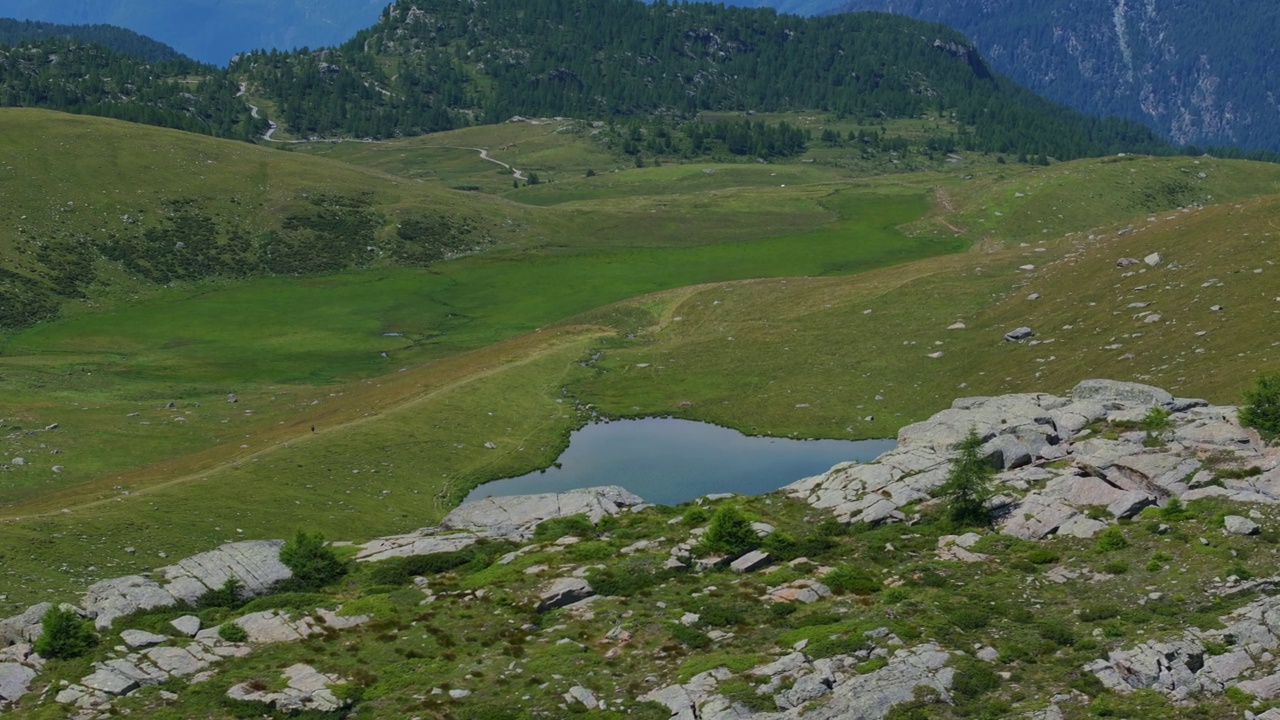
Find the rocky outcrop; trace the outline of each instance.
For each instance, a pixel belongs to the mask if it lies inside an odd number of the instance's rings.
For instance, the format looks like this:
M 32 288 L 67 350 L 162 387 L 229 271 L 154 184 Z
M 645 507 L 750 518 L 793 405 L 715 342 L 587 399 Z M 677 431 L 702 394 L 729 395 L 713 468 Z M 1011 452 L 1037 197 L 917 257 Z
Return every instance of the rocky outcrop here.
M 443 529 L 482 532 L 494 537 L 522 540 L 531 538 L 537 525 L 547 519 L 583 514 L 594 523 L 606 516 L 617 515 L 626 508 L 642 505 L 644 501 L 639 497 L 618 486 L 605 486 L 555 493 L 487 498 L 462 505 L 448 514 L 441 523 Z
M 344 679 L 321 673 L 311 666 L 299 663 L 285 669 L 282 674 L 286 681 L 286 686 L 282 691 L 272 692 L 253 689 L 252 683 L 241 683 L 228 688 L 226 695 L 230 700 L 264 703 L 284 713 L 293 714 L 305 711 L 335 712 L 347 706 L 348 701 L 341 699 L 331 690 L 330 686 L 347 684 Z
M 1003 533 L 1027 539 L 1038 539 L 1057 534 L 1089 538 L 1115 520 L 1132 517 L 1145 508 L 1177 496 L 1187 500 L 1214 495 L 1245 502 L 1280 504 L 1280 457 L 1268 454 L 1256 433 L 1239 425 L 1235 408 L 1210 406 L 1203 400 L 1177 398 L 1160 388 L 1135 383 L 1087 379 L 1076 386 L 1068 398 L 1039 393 L 959 399 L 930 419 L 904 427 L 899 434 L 899 447 L 868 464 L 839 464 L 827 473 L 789 485 L 784 491 L 817 507 L 830 509 L 840 521 L 876 523 L 908 520 L 908 506 L 930 499 L 946 479 L 954 447 L 973 429 L 984 442 L 982 453 L 996 469 L 994 506 Z M 1114 439 L 1097 438 L 1086 427 L 1099 420 L 1121 428 L 1140 426 L 1149 413 L 1156 408 L 1168 413 L 1168 427 L 1148 433 L 1140 430 L 1122 432 Z M 1212 454 L 1238 466 L 1259 466 L 1260 473 L 1248 478 L 1221 480 L 1203 469 L 1202 457 Z M 958 558 L 950 547 L 942 549 Z
M 1255 601 L 1222 618 L 1223 628 L 1206 631 L 1191 629 L 1172 639 L 1147 641 L 1127 650 L 1112 651 L 1107 657 L 1086 665 L 1085 670 L 1094 674 L 1109 689 L 1125 693 L 1138 689 L 1154 689 L 1176 700 L 1183 700 L 1200 693 L 1217 694 L 1234 685 L 1261 698 L 1265 692 L 1280 695 L 1280 670 L 1273 655 L 1280 647 L 1280 597 L 1267 597 Z
M 312 614 L 295 619 L 279 611 L 266 611 L 243 616 L 232 621 L 247 631 L 248 645 L 222 640 L 218 626 L 196 632 L 194 640 L 184 638 L 179 644 L 168 644 L 171 640 L 165 636 L 128 629 L 121 636 L 130 647 L 136 647 L 136 641 L 150 646 L 134 653 L 121 646 L 105 660 L 92 664 L 93 671 L 78 682 L 63 687 L 56 697 L 56 702 L 77 708 L 83 717 L 106 717 L 112 713 L 112 703 L 115 698 L 128 695 L 144 687 L 166 684 L 175 679 L 187 679 L 192 682 L 209 677 L 217 664 L 228 658 L 244 657 L 252 652 L 252 645 L 291 642 L 332 629 L 346 629 L 368 622 L 368 616 L 343 617 L 321 608 Z M 290 680 L 289 686 L 280 697 L 236 697 L 244 700 L 259 699 L 289 713 L 307 709 L 337 710 L 343 707 L 333 695 L 321 692 L 332 680 L 318 684 L 318 679 L 300 671 L 290 676 L 295 667 L 285 671 Z
M 881 645 L 856 654 L 814 659 L 798 650 L 744 673 L 757 684 L 757 693 L 772 696 L 780 712 L 756 714 L 716 693 L 718 686 L 735 676 L 724 666 L 695 675 L 688 683 L 663 687 L 645 694 L 641 700 L 662 704 L 670 710 L 672 720 L 730 719 L 749 716 L 763 720 L 880 720 L 896 705 L 928 696 L 947 703 L 954 672 L 947 664 L 953 655 L 932 644 L 890 650 L 887 646 L 902 644 L 897 638 L 883 630 L 867 633 L 868 638 Z M 860 674 L 856 667 L 870 658 L 882 658 L 886 665 L 870 673 Z
M 172 566 L 160 568 L 155 572 L 163 581 L 137 575 L 104 580 L 89 587 L 80 604 L 100 630 L 109 628 L 115 619 L 138 611 L 183 604 L 194 604 L 204 593 L 221 588 L 229 580 L 234 579 L 242 585 L 244 596 L 251 597 L 268 592 L 273 585 L 292 576 L 292 572 L 278 559 L 283 540 L 230 543 L 214 550 L 187 558 Z

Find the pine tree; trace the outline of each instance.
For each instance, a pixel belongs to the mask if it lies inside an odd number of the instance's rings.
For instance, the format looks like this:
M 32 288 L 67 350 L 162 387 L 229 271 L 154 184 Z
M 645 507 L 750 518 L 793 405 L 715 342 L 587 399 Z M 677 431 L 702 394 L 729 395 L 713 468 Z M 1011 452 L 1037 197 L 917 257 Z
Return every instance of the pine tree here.
M 948 516 L 953 523 L 962 526 L 986 526 L 991 524 L 991 515 L 987 504 L 991 494 L 990 483 L 994 470 L 979 453 L 984 441 L 972 427 L 969 432 L 956 448 L 960 453 L 952 462 L 947 480 L 942 487 L 940 493 L 946 504 Z

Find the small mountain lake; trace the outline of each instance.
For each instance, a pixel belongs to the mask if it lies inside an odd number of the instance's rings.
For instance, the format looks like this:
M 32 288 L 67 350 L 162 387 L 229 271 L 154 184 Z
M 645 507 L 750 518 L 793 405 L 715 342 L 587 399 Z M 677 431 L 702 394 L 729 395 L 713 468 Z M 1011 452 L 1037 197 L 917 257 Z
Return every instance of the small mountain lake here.
M 709 494 L 729 492 L 746 495 L 765 494 L 800 479 L 825 472 L 836 464 L 848 461 L 869 461 L 896 446 L 896 440 L 804 440 L 746 436 L 734 430 L 704 423 L 668 418 L 650 418 L 593 423 L 574 432 L 556 467 L 480 485 L 465 498 L 468 503 L 485 497 L 557 492 L 593 486 L 619 485 L 654 504 L 675 505 Z

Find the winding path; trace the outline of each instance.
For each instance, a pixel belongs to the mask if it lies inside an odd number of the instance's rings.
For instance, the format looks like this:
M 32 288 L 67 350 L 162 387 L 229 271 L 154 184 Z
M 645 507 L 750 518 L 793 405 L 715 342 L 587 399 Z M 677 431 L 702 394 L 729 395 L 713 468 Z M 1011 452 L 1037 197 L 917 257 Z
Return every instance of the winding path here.
M 528 180 L 522 171 L 506 163 L 489 156 L 487 149 L 472 147 L 441 145 L 427 145 L 423 147 L 441 148 L 474 151 L 478 152 L 481 159 L 498 165 L 512 172 L 514 179 L 521 180 Z
M 489 156 L 487 149 L 482 148 L 444 145 L 427 145 L 424 147 L 442 148 L 473 151 L 478 152 L 481 159 L 498 165 L 510 171 L 514 179 L 518 180 L 527 181 L 527 176 L 520 170 L 506 163 Z M 332 142 L 329 140 L 278 140 L 272 137 L 278 131 L 278 125 L 268 118 L 268 131 L 260 137 L 267 142 L 286 143 Z M 249 108 L 253 118 L 261 119 L 259 108 L 246 100 L 246 104 Z M 247 93 L 247 83 L 240 83 L 237 97 L 244 97 Z M 363 142 L 374 143 L 379 141 L 368 140 L 342 139 L 341 142 Z

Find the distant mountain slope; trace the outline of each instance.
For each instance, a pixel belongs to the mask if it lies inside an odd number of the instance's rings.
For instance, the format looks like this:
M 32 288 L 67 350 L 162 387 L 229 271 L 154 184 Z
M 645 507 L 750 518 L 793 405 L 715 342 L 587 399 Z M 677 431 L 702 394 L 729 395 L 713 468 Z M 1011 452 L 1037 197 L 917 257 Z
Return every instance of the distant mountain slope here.
M 265 129 L 266 121 L 252 118 L 248 106 L 237 96 L 238 88 L 221 70 L 186 59 L 148 62 L 132 54 L 76 39 L 50 37 L 9 47 L 0 46 L 0 107 L 35 107 L 108 117 L 247 141 Z
M 1115 115 L 1145 122 L 1180 144 L 1235 145 L 1250 149 L 1280 150 L 1280 101 L 1275 92 L 1280 83 L 1280 51 L 1274 37 L 1280 22 L 1280 5 L 1267 0 L 1135 2 L 1115 0 L 849 0 L 838 9 L 889 11 L 953 26 L 971 38 L 996 69 L 1052 99 L 1092 114 Z
M 1118 150 L 1157 150 L 1163 144 L 1139 125 L 1089 119 L 1046 101 L 1004 77 L 995 75 L 963 36 L 945 27 L 874 12 L 810 18 L 708 4 L 648 5 L 632 0 L 403 0 L 389 7 L 380 22 L 340 47 L 313 52 L 245 54 L 228 71 L 247 80 L 254 93 L 272 100 L 277 118 L 297 134 L 381 136 L 443 129 L 457 123 L 501 121 L 518 114 L 565 115 L 589 119 L 656 114 L 689 117 L 702 110 L 767 111 L 818 109 L 874 120 L 947 112 L 976 129 L 971 137 L 957 139 L 962 147 L 1067 158 Z
M 29 41 L 50 38 L 74 39 L 98 44 L 115 51 L 130 54 L 151 62 L 188 59 L 175 49 L 165 44 L 127 29 L 110 25 L 67 25 L 0 18 L 0 45 L 15 45 Z
M 78 24 L 107 23 L 127 28 L 170 44 L 191 57 L 207 63 L 225 65 L 235 53 L 257 48 L 287 49 L 330 45 L 346 41 L 355 31 L 375 23 L 387 0 L 162 0 L 54 0 L 0 0 L 0 16 L 59 23 Z

